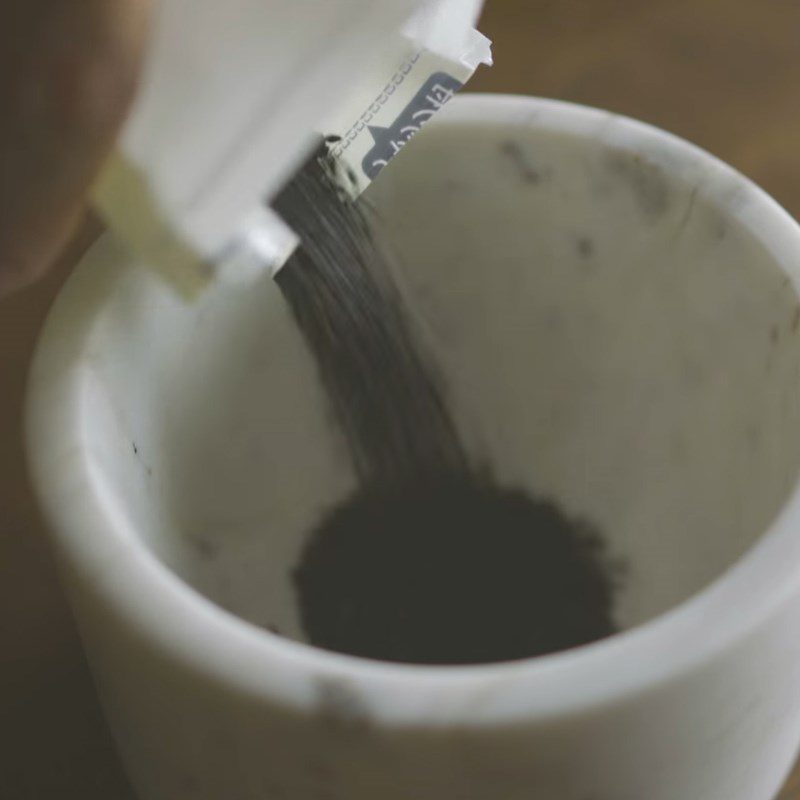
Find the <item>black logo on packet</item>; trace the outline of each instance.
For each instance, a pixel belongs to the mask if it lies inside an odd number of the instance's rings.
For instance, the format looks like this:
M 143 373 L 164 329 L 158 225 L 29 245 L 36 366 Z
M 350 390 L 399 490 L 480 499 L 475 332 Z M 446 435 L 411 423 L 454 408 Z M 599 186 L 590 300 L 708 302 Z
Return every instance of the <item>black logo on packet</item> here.
M 431 75 L 396 119 L 390 127 L 368 126 L 374 140 L 374 144 L 362 161 L 362 170 L 371 181 L 438 110 L 442 108 L 462 86 L 460 82 L 446 73 L 438 72 Z

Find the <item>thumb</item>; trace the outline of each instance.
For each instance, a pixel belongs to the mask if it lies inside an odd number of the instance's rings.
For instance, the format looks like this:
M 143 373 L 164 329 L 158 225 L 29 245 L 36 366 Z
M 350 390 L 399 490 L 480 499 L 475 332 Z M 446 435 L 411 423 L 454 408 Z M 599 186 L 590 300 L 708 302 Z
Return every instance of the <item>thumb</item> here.
M 29 284 L 46 271 L 84 213 L 87 193 L 114 142 L 135 93 L 137 74 L 146 35 L 150 0 L 3 0 L 0 4 L 0 295 Z

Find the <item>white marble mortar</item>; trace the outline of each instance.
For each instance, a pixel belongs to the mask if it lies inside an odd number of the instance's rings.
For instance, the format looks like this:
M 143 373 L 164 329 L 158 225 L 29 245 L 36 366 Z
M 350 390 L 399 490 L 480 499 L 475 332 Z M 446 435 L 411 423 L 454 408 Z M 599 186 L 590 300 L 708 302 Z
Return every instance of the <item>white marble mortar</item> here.
M 101 696 L 128 771 L 143 800 L 766 800 L 778 790 L 800 739 L 800 228 L 773 200 L 729 167 L 678 138 L 616 115 L 556 102 L 517 97 L 459 96 L 387 169 L 370 193 L 388 229 L 423 334 L 439 358 L 456 415 L 475 458 L 491 465 L 500 481 L 552 498 L 596 526 L 626 570 L 615 613 L 623 632 L 597 644 L 544 658 L 487 666 L 434 668 L 384 664 L 324 652 L 303 643 L 289 572 L 315 519 L 353 487 L 354 479 L 308 355 L 274 284 L 213 288 L 197 305 L 185 306 L 107 235 L 91 250 L 57 302 L 42 338 L 29 385 L 29 447 L 33 472 Z

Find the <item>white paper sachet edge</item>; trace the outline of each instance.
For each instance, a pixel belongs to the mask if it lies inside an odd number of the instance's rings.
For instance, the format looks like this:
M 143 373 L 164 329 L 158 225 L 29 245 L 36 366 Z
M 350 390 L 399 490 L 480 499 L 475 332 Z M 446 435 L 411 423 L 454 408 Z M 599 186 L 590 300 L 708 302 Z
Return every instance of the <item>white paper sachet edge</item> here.
M 330 153 L 344 186 L 355 196 L 361 193 L 389 162 L 470 78 L 481 63 L 491 65 L 491 46 L 488 39 L 472 27 L 472 11 L 477 5 L 471 0 L 447 0 L 416 15 L 382 56 L 381 62 L 366 70 L 356 89 L 322 128 L 322 133 L 331 144 Z

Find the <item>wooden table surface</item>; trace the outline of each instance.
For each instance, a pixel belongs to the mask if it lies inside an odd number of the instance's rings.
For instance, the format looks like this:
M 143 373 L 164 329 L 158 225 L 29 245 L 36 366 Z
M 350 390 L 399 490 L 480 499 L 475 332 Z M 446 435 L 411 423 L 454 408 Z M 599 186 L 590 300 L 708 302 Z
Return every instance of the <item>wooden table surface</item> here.
M 562 97 L 632 115 L 666 128 L 709 149 L 759 182 L 794 214 L 800 214 L 800 153 L 796 152 L 800 122 L 800 4 L 794 0 L 488 0 L 482 28 L 495 42 L 496 66 L 475 78 L 473 89 Z M 132 800 L 99 711 L 71 619 L 60 590 L 24 472 L 20 419 L 25 370 L 44 314 L 70 266 L 92 236 L 91 226 L 78 237 L 52 276 L 40 286 L 0 303 L 0 654 L 0 797 L 4 800 Z M 800 769 L 785 787 L 780 800 L 800 800 Z

